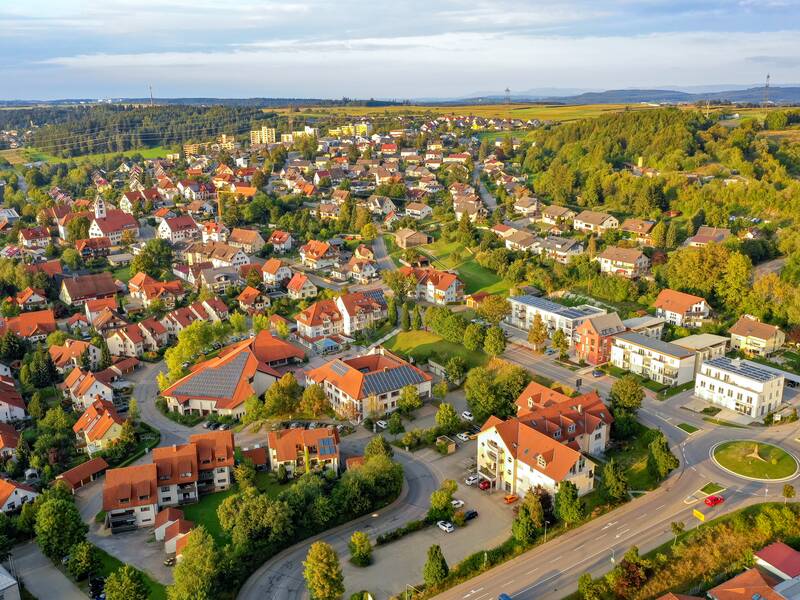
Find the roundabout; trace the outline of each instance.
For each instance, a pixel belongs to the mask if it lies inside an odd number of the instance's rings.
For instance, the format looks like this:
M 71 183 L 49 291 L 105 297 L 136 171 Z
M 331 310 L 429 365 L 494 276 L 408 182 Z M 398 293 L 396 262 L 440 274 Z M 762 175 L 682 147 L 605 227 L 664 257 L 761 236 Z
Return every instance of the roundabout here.
M 709 449 L 709 456 L 715 465 L 731 474 L 741 478 L 753 481 L 780 482 L 792 480 L 797 476 L 800 469 L 797 459 L 790 453 L 776 445 L 770 443 L 753 440 L 737 440 L 717 443 Z

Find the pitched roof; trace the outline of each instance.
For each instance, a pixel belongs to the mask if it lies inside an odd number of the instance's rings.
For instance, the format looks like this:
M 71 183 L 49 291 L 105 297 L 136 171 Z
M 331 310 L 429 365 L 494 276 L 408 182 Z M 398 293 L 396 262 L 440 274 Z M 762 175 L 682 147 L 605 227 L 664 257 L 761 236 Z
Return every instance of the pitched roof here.
M 307 283 L 311 283 L 308 277 L 304 273 L 296 272 L 293 276 L 287 285 L 287 289 L 291 291 L 300 291 Z
M 460 281 L 455 274 L 431 268 L 402 267 L 398 270 L 401 274 L 406 276 L 411 275 L 417 280 L 417 285 L 426 285 L 430 282 L 435 288 L 441 291 L 445 291 Z
M 791 578 L 794 578 L 800 575 L 800 553 L 796 550 L 784 543 L 779 541 L 768 545 L 755 553 L 755 557 L 768 564 Z
M 517 418 L 544 434 L 552 436 L 557 430 L 562 430 L 560 440 L 567 443 L 571 437 L 568 431 L 570 424 L 575 425 L 573 435 L 593 432 L 602 424 L 610 425 L 613 421 L 613 417 L 595 390 L 572 398 L 535 382 L 531 382 L 516 400 L 517 410 Z
M 103 457 L 96 457 L 62 473 L 56 478 L 63 480 L 74 490 L 82 481 L 107 469 L 109 465 Z
M 246 304 L 253 304 L 262 293 L 259 289 L 253 287 L 248 285 L 242 291 L 236 298 L 239 302 Z
M 200 470 L 207 470 L 220 467 L 233 467 L 235 460 L 234 451 L 235 451 L 233 431 L 212 431 L 190 435 L 189 443 L 195 447 L 197 455 L 198 465 Z
M 168 507 L 161 510 L 157 513 L 154 523 L 154 528 L 158 528 L 167 523 L 171 523 L 183 518 L 184 514 L 182 510 L 174 507 Z
M 271 450 L 275 450 L 277 461 L 294 461 L 298 456 L 298 450 L 301 454 L 305 448 L 315 448 L 313 453 L 321 458 L 327 458 L 338 457 L 339 452 L 338 448 L 339 440 L 338 433 L 335 428 L 304 429 L 297 428 L 268 432 L 268 443 Z
M 579 328 L 587 327 L 592 329 L 601 336 L 607 336 L 622 332 L 627 329 L 616 312 L 591 317 L 583 322 Z
M 690 294 L 670 289 L 665 289 L 660 292 L 653 305 L 655 308 L 659 308 L 665 311 L 681 314 L 685 314 L 690 311 L 692 306 L 705 301 L 704 298 Z
M 278 271 L 281 267 L 286 266 L 284 262 L 277 258 L 270 258 L 262 265 L 261 269 L 263 273 L 267 273 L 272 275 L 276 275 Z
M 336 302 L 331 299 L 323 299 L 314 303 L 297 315 L 296 320 L 302 324 L 311 327 L 322 325 L 325 321 L 336 322 L 343 320 Z
M 330 249 L 330 245 L 329 243 L 316 240 L 311 240 L 300 248 L 300 251 L 306 255 L 315 258 L 322 258 Z
M 158 486 L 189 483 L 197 480 L 199 475 L 196 448 L 190 444 L 185 444 L 152 448 L 152 459 L 157 471 Z
M 233 228 L 229 236 L 229 242 L 248 244 L 254 244 L 259 242 L 263 243 L 264 241 L 259 232 L 255 230 L 239 228 Z
M 73 426 L 73 430 L 76 434 L 83 433 L 88 441 L 93 442 L 102 439 L 115 424 L 120 426 L 124 423 L 124 419 L 115 410 L 113 403 L 101 399 L 97 399 L 89 405 Z
M 770 339 L 776 335 L 780 330 L 777 326 L 766 324 L 746 315 L 742 315 L 739 319 L 728 331 L 732 334 L 747 337 L 753 337 L 759 339 Z
M 575 220 L 580 221 L 594 225 L 602 225 L 607 219 L 612 218 L 612 215 L 606 213 L 588 210 L 584 210 L 575 217 Z
M 612 246 L 607 246 L 599 256 L 598 258 L 627 263 L 633 263 L 642 257 L 643 253 L 639 249 L 633 248 L 627 248 Z
M 783 596 L 772 589 L 779 581 L 774 578 L 765 574 L 755 568 L 750 568 L 737 576 L 713 588 L 707 592 L 708 596 L 720 600 L 749 600 L 758 597 L 768 600 L 785 600 Z
M 102 296 L 108 296 L 115 295 L 118 291 L 111 272 L 101 272 L 101 273 L 76 276 L 63 280 L 62 283 L 67 290 L 72 301 Z
M 7 448 L 16 449 L 19 441 L 19 434 L 16 430 L 15 427 L 7 423 L 0 422 L 0 449 Z
M 16 482 L 16 481 L 5 479 L 7 480 L 0 479 L 0 508 L 4 505 L 13 493 L 17 489 L 38 494 L 38 492 L 32 487 L 28 485 Z
M 139 224 L 133 215 L 129 214 L 117 209 L 111 209 L 106 212 L 106 217 L 102 218 L 94 218 L 94 223 L 96 223 L 101 232 L 105 235 L 127 229 L 138 229 Z
M 151 463 L 107 470 L 103 490 L 103 509 L 107 512 L 112 510 L 147 505 L 153 505 L 157 504 L 156 490 L 157 486 L 157 469 L 155 464 Z
M 39 335 L 45 335 L 51 333 L 56 330 L 56 324 L 54 312 L 49 309 L 26 312 L 14 317 L 0 318 L 0 336 L 9 330 L 21 337 L 27 338 Z

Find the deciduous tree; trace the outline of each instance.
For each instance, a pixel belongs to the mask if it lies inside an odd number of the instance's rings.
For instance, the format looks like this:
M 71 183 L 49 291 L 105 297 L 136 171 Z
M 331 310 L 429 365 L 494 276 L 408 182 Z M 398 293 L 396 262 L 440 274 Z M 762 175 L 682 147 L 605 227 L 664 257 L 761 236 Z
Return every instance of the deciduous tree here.
M 331 546 L 324 542 L 315 542 L 310 546 L 304 565 L 304 577 L 311 597 L 315 600 L 337 600 L 342 598 L 345 590 L 342 573 L 338 557 L 336 553 Z

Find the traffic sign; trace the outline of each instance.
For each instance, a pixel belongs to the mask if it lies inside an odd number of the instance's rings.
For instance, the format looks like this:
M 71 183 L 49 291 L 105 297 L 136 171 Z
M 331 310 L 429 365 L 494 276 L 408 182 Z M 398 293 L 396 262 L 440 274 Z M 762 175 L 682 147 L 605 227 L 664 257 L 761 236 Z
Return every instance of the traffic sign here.
M 693 516 L 695 516 L 699 521 L 704 522 L 705 520 L 705 515 L 700 511 L 694 508 L 693 512 Z

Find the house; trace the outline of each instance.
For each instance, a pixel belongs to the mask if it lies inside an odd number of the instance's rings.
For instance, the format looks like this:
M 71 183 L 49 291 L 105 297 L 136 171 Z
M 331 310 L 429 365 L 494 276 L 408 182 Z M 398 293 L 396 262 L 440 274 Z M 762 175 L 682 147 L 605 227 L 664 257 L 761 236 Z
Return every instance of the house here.
M 514 230 L 507 234 L 504 239 L 506 248 L 510 250 L 523 252 L 528 251 L 533 251 L 538 241 L 538 238 L 528 231 L 518 230 Z
M 239 267 L 243 265 L 250 264 L 251 260 L 241 248 L 222 242 L 208 242 L 204 243 L 196 242 L 186 248 L 186 255 L 189 265 L 195 265 L 210 262 L 214 268 L 225 267 Z
M 628 330 L 649 337 L 656 339 L 662 339 L 665 323 L 665 319 L 660 317 L 655 317 L 647 315 L 640 317 L 636 317 L 624 320 L 623 323 Z
M 280 230 L 274 230 L 271 234 L 267 242 L 272 245 L 274 252 L 283 253 L 291 251 L 293 240 L 292 235 L 288 232 Z
M 652 230 L 655 225 L 655 222 L 641 219 L 629 218 L 624 221 L 620 227 L 620 230 L 628 235 L 628 237 L 633 239 L 642 244 L 650 245 L 651 241 L 651 234 Z
M 283 261 L 277 258 L 270 258 L 261 266 L 262 278 L 265 286 L 269 289 L 276 289 L 286 284 L 292 277 L 292 271 Z
M 317 288 L 305 274 L 298 272 L 291 279 L 287 285 L 287 291 L 290 298 L 297 299 L 311 298 L 317 295 Z
M 756 565 L 785 581 L 794 579 L 800 576 L 800 553 L 796 550 L 784 543 L 779 541 L 768 545 L 755 553 L 754 556 Z
M 28 287 L 16 294 L 12 301 L 15 304 L 23 311 L 40 310 L 47 308 L 48 300 L 44 289 Z
M 378 275 L 377 263 L 373 260 L 367 259 L 360 259 L 354 254 L 347 263 L 343 264 L 336 263 L 331 269 L 330 273 L 332 277 L 344 280 L 351 280 L 361 284 L 367 284 Z
M 528 425 L 562 443 L 567 444 L 584 453 L 599 456 L 603 455 L 610 441 L 613 416 L 596 391 L 591 392 L 574 397 L 568 396 L 534 381 L 529 384 L 516 400 L 517 418 Z
M 110 272 L 101 272 L 96 274 L 81 275 L 63 279 L 61 285 L 59 297 L 65 304 L 73 306 L 79 306 L 83 304 L 88 300 L 108 298 L 114 298 L 119 291 Z
M 99 237 L 97 238 L 91 238 L 76 240 L 75 244 L 75 248 L 78 252 L 83 260 L 94 260 L 106 257 L 110 254 L 111 242 L 109 238 L 105 237 Z
M 615 336 L 612 342 L 610 363 L 615 366 L 668 386 L 678 386 L 693 380 L 694 374 L 695 352 L 676 345 L 632 332 L 625 332 Z
M 95 373 L 78 368 L 73 368 L 60 386 L 66 395 L 78 409 L 84 410 L 98 398 L 111 402 L 114 400 L 113 375 L 108 369 Z
M 687 246 L 698 247 L 703 247 L 711 243 L 721 243 L 728 239 L 732 236 L 730 229 L 705 226 L 700 226 L 695 235 L 687 239 L 685 243 Z
M 371 214 L 385 216 L 397 210 L 397 207 L 391 199 L 385 196 L 372 195 L 367 198 L 367 208 Z
M 193 366 L 190 372 L 162 392 L 169 410 L 183 414 L 213 415 L 230 415 L 239 418 L 244 414 L 246 400 L 252 396 L 260 396 L 281 376 L 274 368 L 304 359 L 304 353 L 293 345 L 273 336 L 267 331 L 261 331 L 256 336 L 223 348 L 217 356 Z
M 332 265 L 338 257 L 338 250 L 327 242 L 323 242 L 315 240 L 311 240 L 306 244 L 300 247 L 299 253 L 301 258 L 302 264 L 313 269 L 320 269 Z
M 729 330 L 731 338 L 731 349 L 741 351 L 748 355 L 769 356 L 781 348 L 785 342 L 785 334 L 776 326 L 763 323 L 749 315 L 743 315 Z
M 253 314 L 262 311 L 271 305 L 270 297 L 257 288 L 247 286 L 236 298 L 240 308 L 245 312 L 249 314 Z
M 617 313 L 609 313 L 588 318 L 579 325 L 576 330 L 577 340 L 575 346 L 577 357 L 582 360 L 592 365 L 599 365 L 608 362 L 610 358 L 611 342 L 615 335 L 625 331 L 626 327 L 622 322 Z
M 705 592 L 708 599 L 715 600 L 790 600 L 796 596 L 791 595 L 783 596 L 773 589 L 779 585 L 779 579 L 763 572 L 756 568 L 750 568 L 742 573 Z
M 20 246 L 27 249 L 46 248 L 51 244 L 51 236 L 49 231 L 46 227 L 21 228 L 18 235 L 18 242 Z
M 107 237 L 110 241 L 112 245 L 119 245 L 123 240 L 123 234 L 127 233 L 132 240 L 139 237 L 139 226 L 138 222 L 132 215 L 117 209 L 106 210 L 104 198 L 98 196 L 95 201 L 94 212 L 94 217 L 91 222 L 89 229 L 89 237 L 94 238 Z
M 106 514 L 106 524 L 110 529 L 112 533 L 135 530 L 140 527 L 153 526 L 158 509 L 158 502 L 157 498 L 158 478 L 156 465 L 151 463 L 107 470 L 103 487 L 103 510 Z
M 99 348 L 88 342 L 80 340 L 66 339 L 64 345 L 51 345 L 48 349 L 51 358 L 58 372 L 63 374 L 75 367 L 83 367 L 84 353 L 86 356 L 87 365 L 90 370 L 96 370 L 101 358 L 101 352 Z
M 73 494 L 79 489 L 85 485 L 92 482 L 105 473 L 109 466 L 106 460 L 101 457 L 95 457 L 58 475 L 55 480 L 64 482 L 70 489 Z
M 223 223 L 211 220 L 201 223 L 201 239 L 203 243 L 214 242 L 227 242 L 230 231 L 228 229 Z
M 106 342 L 111 353 L 116 356 L 134 357 L 139 358 L 146 352 L 156 352 L 167 345 L 169 337 L 167 327 L 160 322 L 152 318 L 147 318 L 138 323 L 123 326 L 112 331 L 106 336 Z
M 595 259 L 600 265 L 601 272 L 609 274 L 621 276 L 631 279 L 636 279 L 646 273 L 650 263 L 649 259 L 639 249 L 608 246 Z
M 709 402 L 757 419 L 776 410 L 781 404 L 785 377 L 774 372 L 759 367 L 757 363 L 719 356 L 703 362 L 695 380 L 695 395 Z
M 705 333 L 692 335 L 673 340 L 671 343 L 681 347 L 695 352 L 695 373 L 699 372 L 703 362 L 726 354 L 729 339 L 726 337 Z
M 168 241 L 173 244 L 183 241 L 192 240 L 201 237 L 202 233 L 201 229 L 192 217 L 188 215 L 181 215 L 171 218 L 163 219 L 157 228 L 157 237 Z
M 8 514 L 18 512 L 24 504 L 34 501 L 39 494 L 33 487 L 7 479 L 0 479 L 0 509 L 4 514 Z
M 11 331 L 18 336 L 32 343 L 43 342 L 49 334 L 55 331 L 57 327 L 54 312 L 49 309 L 43 310 L 26 312 L 14 317 L 0 317 L 0 336 L 4 335 L 7 331 Z
M 593 489 L 595 464 L 573 448 L 545 434 L 516 418 L 504 420 L 491 416 L 483 426 L 477 437 L 477 473 L 480 478 L 489 481 L 493 488 L 523 497 L 531 490 L 540 485 L 553 495 L 562 481 L 569 481 L 576 486 L 579 495 L 585 495 Z
M 167 529 L 173 524 L 183 519 L 184 515 L 183 510 L 170 506 L 160 510 L 156 516 L 153 533 L 156 541 L 164 541 Z
M 225 294 L 230 288 L 239 286 L 242 282 L 239 272 L 239 268 L 234 266 L 222 266 L 220 267 L 205 268 L 200 271 L 199 287 L 212 290 L 215 294 Z
M 576 214 L 575 212 L 568 208 L 556 205 L 550 205 L 541 210 L 541 221 L 546 224 L 556 226 L 560 226 L 570 221 L 575 218 Z
M 98 399 L 91 403 L 81 415 L 73 426 L 73 431 L 90 456 L 96 453 L 107 449 L 113 445 L 121 434 L 124 420 L 117 412 L 112 403 L 102 399 Z
M 19 441 L 19 434 L 14 426 L 5 422 L 0 422 L 0 458 L 6 460 L 15 456 Z
M 307 373 L 306 378 L 307 384 L 317 384 L 321 385 L 334 410 L 340 415 L 355 421 L 360 422 L 365 416 L 382 414 L 396 410 L 402 388 L 406 386 L 414 386 L 422 399 L 430 397 L 432 376 L 381 348 L 374 348 L 367 354 L 347 359 L 335 359 Z
M 463 301 L 464 289 L 463 284 L 456 274 L 431 268 L 402 267 L 398 270 L 402 275 L 413 277 L 417 282 L 416 287 L 410 296 L 432 303 L 442 305 Z
M 141 301 L 143 306 L 148 308 L 155 302 L 159 302 L 163 308 L 170 310 L 174 308 L 178 302 L 182 301 L 186 297 L 186 292 L 180 280 L 173 280 L 164 282 L 153 279 L 146 274 L 140 272 L 128 281 L 128 288 L 131 297 Z
M 269 432 L 267 437 L 268 445 L 270 470 L 276 473 L 282 465 L 290 475 L 320 470 L 329 469 L 337 474 L 340 464 L 338 431 L 334 428 L 328 428 L 308 429 L 296 428 Z
M 523 196 L 516 199 L 513 206 L 514 211 L 525 217 L 535 217 L 539 210 L 540 203 L 536 198 L 528 196 Z
M 416 220 L 421 220 L 432 216 L 432 209 L 427 205 L 417 202 L 410 202 L 406 205 L 405 212 L 406 215 Z
M 258 252 L 263 248 L 266 243 L 258 231 L 254 230 L 239 228 L 233 228 L 228 238 L 228 244 L 234 247 L 240 248 L 247 254 L 253 254 Z
M 214 297 L 207 300 L 197 301 L 187 307 L 182 307 L 174 310 L 169 313 L 161 320 L 161 324 L 166 328 L 168 336 L 175 338 L 179 332 L 196 320 L 203 320 L 211 322 L 219 322 L 227 319 L 229 311 L 227 305 L 218 298 Z
M 9 423 L 19 421 L 25 418 L 26 409 L 26 405 L 22 396 L 17 390 L 14 380 L 9 377 L 0 377 L 0 422 Z
M 588 210 L 584 210 L 573 218 L 573 229 L 601 234 L 610 229 L 615 229 L 619 227 L 619 221 L 613 216 L 606 213 Z
M 507 323 L 525 331 L 530 331 L 537 313 L 547 328 L 550 335 L 557 330 L 562 330 L 570 344 L 576 340 L 576 330 L 583 321 L 595 316 L 606 314 L 606 310 L 589 305 L 582 305 L 574 307 L 568 307 L 549 300 L 528 294 L 519 296 L 509 297 L 511 312 L 506 318 Z
M 534 253 L 559 263 L 563 264 L 567 264 L 572 257 L 580 255 L 584 253 L 584 246 L 577 240 L 573 238 L 554 236 L 548 236 L 544 238 L 537 239 L 532 249 Z
M 710 314 L 710 309 L 704 298 L 690 294 L 669 289 L 665 289 L 660 292 L 653 305 L 656 309 L 656 316 L 664 318 L 666 322 L 678 326 L 693 328 L 700 327 Z
M 380 322 L 387 318 L 387 304 L 381 293 L 371 293 L 353 292 L 338 297 L 334 300 L 319 300 L 297 315 L 297 330 L 300 335 L 311 338 L 341 334 L 351 336 L 360 331 L 376 328 Z
M 400 248 L 405 249 L 428 244 L 432 242 L 432 237 L 427 234 L 410 229 L 404 228 L 398 230 L 394 233 L 395 237 L 395 244 Z

